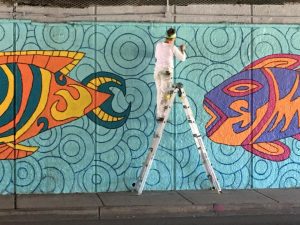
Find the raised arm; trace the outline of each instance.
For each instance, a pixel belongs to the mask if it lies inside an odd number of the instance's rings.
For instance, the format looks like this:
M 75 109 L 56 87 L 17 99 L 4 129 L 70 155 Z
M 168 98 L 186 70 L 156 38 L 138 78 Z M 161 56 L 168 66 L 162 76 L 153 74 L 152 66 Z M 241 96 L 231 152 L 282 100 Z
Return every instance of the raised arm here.
M 186 54 L 183 47 L 182 47 L 180 51 L 174 44 L 173 51 L 173 52 L 176 58 L 181 61 L 185 61 L 186 59 Z

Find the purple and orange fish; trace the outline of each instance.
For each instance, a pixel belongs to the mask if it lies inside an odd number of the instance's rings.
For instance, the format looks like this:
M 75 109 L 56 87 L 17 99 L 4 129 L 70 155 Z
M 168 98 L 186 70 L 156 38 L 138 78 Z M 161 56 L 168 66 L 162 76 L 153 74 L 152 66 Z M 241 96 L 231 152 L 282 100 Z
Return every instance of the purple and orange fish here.
M 122 113 L 115 112 L 112 107 L 112 102 L 114 95 L 109 87 L 117 87 L 126 95 L 125 80 L 119 76 L 106 72 L 97 72 L 88 76 L 83 80 L 82 84 L 68 77 L 69 72 L 78 64 L 83 57 L 85 53 L 68 51 L 21 51 L 17 52 L 10 52 L 0 53 L 0 82 L 1 86 L 0 93 L 0 159 L 16 159 L 23 158 L 32 154 L 38 150 L 38 146 L 25 146 L 19 143 L 47 130 L 70 122 L 86 115 L 97 124 L 112 129 L 123 125 L 126 121 L 129 115 L 131 105 Z
M 276 161 L 281 161 L 287 159 L 290 154 L 290 148 L 279 140 L 290 137 L 300 140 L 300 76 L 299 72 L 300 62 L 300 56 L 291 54 L 274 54 L 260 59 L 252 63 L 239 73 L 226 80 L 205 95 L 204 100 L 204 108 L 211 118 L 206 125 L 207 136 L 214 142 L 233 146 L 240 146 L 252 153 L 265 159 Z

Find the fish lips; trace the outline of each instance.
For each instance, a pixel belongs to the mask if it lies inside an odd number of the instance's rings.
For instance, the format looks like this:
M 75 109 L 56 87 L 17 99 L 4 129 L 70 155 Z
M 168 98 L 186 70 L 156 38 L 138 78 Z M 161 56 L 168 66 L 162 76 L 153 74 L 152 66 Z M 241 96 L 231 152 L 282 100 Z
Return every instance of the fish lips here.
M 206 97 L 205 97 L 203 102 L 205 111 L 211 116 L 210 120 L 207 122 L 206 126 L 207 136 L 210 137 L 226 120 L 228 118 L 219 107 L 214 104 L 211 100 Z

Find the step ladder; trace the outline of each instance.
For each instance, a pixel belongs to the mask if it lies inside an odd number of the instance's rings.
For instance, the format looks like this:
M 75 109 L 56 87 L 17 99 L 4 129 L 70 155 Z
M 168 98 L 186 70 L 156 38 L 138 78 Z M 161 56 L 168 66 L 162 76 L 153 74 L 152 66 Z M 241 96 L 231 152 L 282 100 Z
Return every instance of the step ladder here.
M 138 178 L 137 182 L 132 184 L 133 190 L 137 191 L 138 195 L 141 195 L 143 190 L 152 164 L 157 150 L 166 124 L 177 93 L 182 102 L 184 110 L 192 132 L 198 151 L 200 158 L 203 164 L 209 181 L 212 189 L 217 190 L 218 193 L 221 193 L 221 188 L 218 181 L 211 164 L 201 136 L 196 123 L 185 92 L 181 83 L 176 83 L 178 84 L 173 85 L 171 92 L 171 96 L 167 105 L 165 109 L 165 116 L 163 121 L 159 122 L 153 137 L 152 143 L 150 148 L 145 162 Z

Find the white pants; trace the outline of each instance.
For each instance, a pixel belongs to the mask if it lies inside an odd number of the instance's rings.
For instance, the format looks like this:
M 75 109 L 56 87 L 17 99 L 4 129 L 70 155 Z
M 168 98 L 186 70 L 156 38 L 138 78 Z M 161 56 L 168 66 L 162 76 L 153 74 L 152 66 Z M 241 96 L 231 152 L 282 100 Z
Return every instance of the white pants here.
M 164 117 L 165 107 L 167 104 L 168 100 L 168 96 L 172 87 L 173 81 L 173 70 L 164 69 L 156 72 L 155 71 L 154 78 L 156 84 L 157 94 L 157 104 L 156 115 L 159 119 L 159 117 Z

